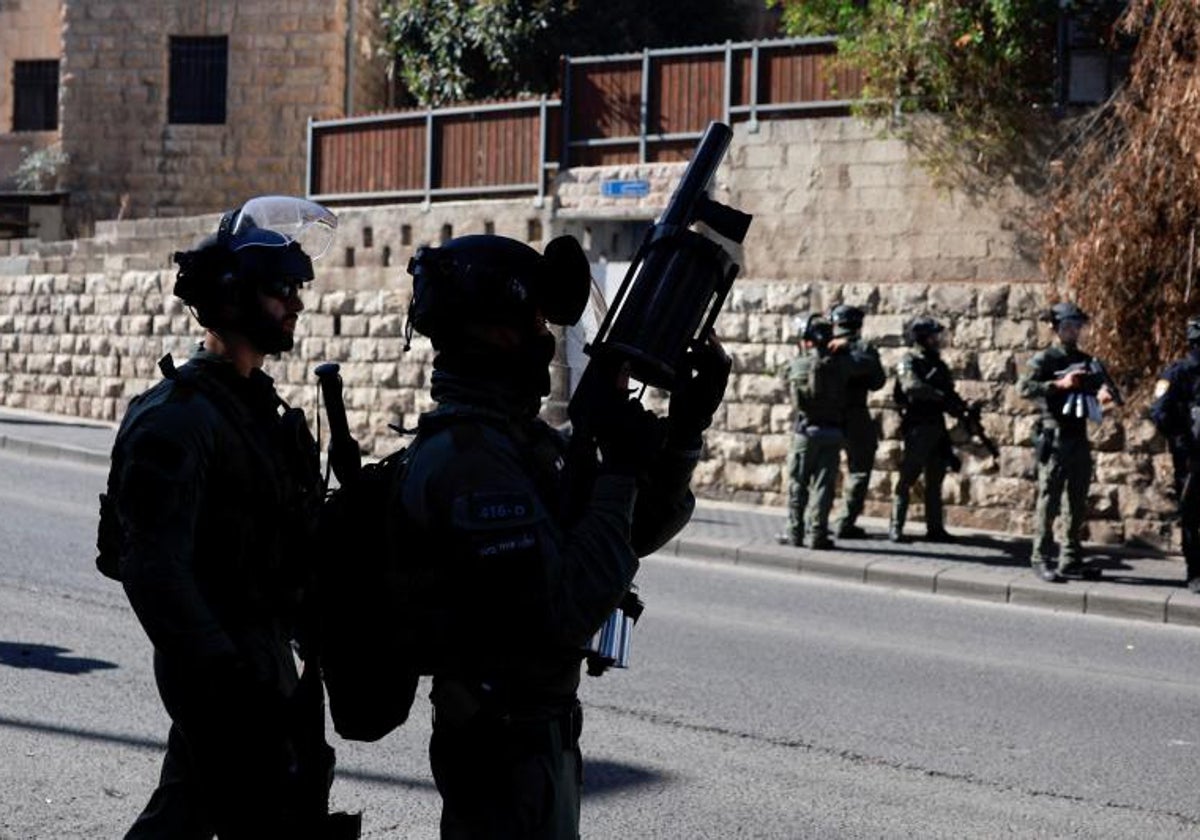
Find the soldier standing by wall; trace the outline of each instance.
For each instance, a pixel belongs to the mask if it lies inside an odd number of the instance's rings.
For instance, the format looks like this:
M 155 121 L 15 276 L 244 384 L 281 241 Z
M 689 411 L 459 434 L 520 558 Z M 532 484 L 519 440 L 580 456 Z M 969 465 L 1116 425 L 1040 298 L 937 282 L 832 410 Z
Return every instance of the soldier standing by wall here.
M 1034 544 L 1031 562 L 1041 578 L 1049 582 L 1061 582 L 1066 576 L 1090 576 L 1083 566 L 1081 536 L 1087 513 L 1087 499 L 1093 465 L 1087 431 L 1088 419 L 1099 420 L 1099 405 L 1111 403 L 1114 397 L 1100 362 L 1078 347 L 1088 317 L 1075 303 L 1063 302 L 1054 305 L 1042 318 L 1050 323 L 1058 339 L 1057 343 L 1034 355 L 1019 383 L 1020 395 L 1039 403 L 1040 414 L 1034 441 L 1038 459 L 1038 490 Z M 1068 512 L 1060 565 L 1054 555 L 1053 527 L 1065 492 Z M 1093 410 L 1088 407 L 1088 396 L 1099 400 Z
M 901 428 L 904 450 L 893 498 L 889 537 L 892 542 L 903 542 L 911 488 L 923 472 L 926 540 L 951 543 L 954 539 L 945 529 L 941 494 L 945 474 L 955 459 L 944 416 L 964 403 L 955 390 L 952 374 L 940 355 L 940 336 L 944 328 L 930 316 L 913 318 L 904 331 L 911 346 L 899 363 L 894 395 L 902 414 Z
M 855 523 L 863 510 L 878 446 L 878 428 L 867 406 L 868 392 L 878 390 L 885 385 L 887 377 L 876 348 L 862 339 L 861 333 L 865 312 L 860 308 L 840 303 L 831 310 L 834 340 L 845 339 L 852 364 L 852 370 L 846 397 L 845 449 L 847 457 L 847 478 L 843 488 L 843 505 L 835 526 L 835 536 L 842 539 L 856 539 L 866 537 L 865 531 Z
M 787 368 L 786 377 L 795 413 L 793 438 L 788 458 L 788 531 L 778 537 L 780 543 L 800 546 L 804 544 L 806 532 L 812 549 L 828 549 L 834 546 L 828 534 L 828 517 L 833 504 L 840 451 L 844 443 L 847 389 L 851 376 L 852 365 L 845 338 L 833 339 L 831 323 L 814 313 L 802 322 L 800 352 Z
M 1200 592 L 1200 317 L 1194 316 L 1187 321 L 1186 334 L 1189 350 L 1187 357 L 1172 364 L 1163 372 L 1156 384 L 1154 401 L 1150 409 L 1150 416 L 1159 432 L 1167 439 L 1174 466 L 1174 488 L 1178 499 L 1182 547 L 1186 565 L 1187 588 L 1194 592 Z

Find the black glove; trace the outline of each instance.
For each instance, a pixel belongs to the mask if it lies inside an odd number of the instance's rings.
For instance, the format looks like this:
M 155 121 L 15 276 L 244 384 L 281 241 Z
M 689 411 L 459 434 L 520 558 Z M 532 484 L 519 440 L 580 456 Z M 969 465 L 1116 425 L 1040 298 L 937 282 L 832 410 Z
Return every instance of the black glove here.
M 598 407 L 593 420 L 593 431 L 601 456 L 601 468 L 602 472 L 630 475 L 637 475 L 649 468 L 658 455 L 663 443 L 663 433 L 661 421 L 639 402 L 618 391 L 614 391 L 612 399 Z
M 686 448 L 699 448 L 701 434 L 709 427 L 724 395 L 733 361 L 713 336 L 698 349 L 689 350 L 678 382 L 672 391 L 668 415 L 670 440 Z

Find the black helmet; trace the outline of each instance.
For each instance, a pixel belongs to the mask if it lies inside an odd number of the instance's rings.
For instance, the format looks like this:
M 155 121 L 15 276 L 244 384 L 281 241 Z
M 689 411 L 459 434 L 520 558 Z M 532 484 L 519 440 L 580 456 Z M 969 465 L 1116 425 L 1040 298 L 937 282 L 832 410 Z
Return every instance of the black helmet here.
M 839 336 L 851 335 L 861 330 L 865 314 L 861 308 L 845 304 L 838 304 L 831 309 L 830 318 L 834 328 L 834 333 Z
M 806 318 L 803 325 L 802 338 L 815 344 L 821 345 L 827 344 L 832 337 L 832 326 L 829 320 L 818 313 L 813 313 Z
M 408 264 L 408 272 L 413 278 L 413 294 L 407 317 L 409 334 L 413 329 L 439 343 L 467 324 L 526 326 L 538 311 L 551 323 L 565 326 L 577 322 L 587 302 L 591 281 L 589 261 L 574 236 L 560 236 L 547 244 L 544 255 L 520 241 L 497 235 L 469 235 L 452 239 L 440 247 L 425 246 L 418 249 Z
M 909 321 L 905 328 L 905 334 L 907 341 L 911 344 L 922 344 L 929 336 L 940 334 L 943 330 L 943 326 L 930 316 L 919 316 Z
M 222 322 L 224 306 L 238 309 L 245 291 L 271 285 L 283 280 L 299 284 L 313 280 L 312 260 L 320 257 L 327 249 L 338 221 L 329 210 L 311 201 L 289 196 L 265 196 L 250 199 L 240 209 L 223 214 L 216 233 L 205 237 L 192 250 L 176 252 L 172 258 L 179 267 L 173 293 L 196 310 L 198 319 L 205 327 L 216 328 L 235 325 Z
M 1189 344 L 1200 344 L 1200 315 L 1195 315 L 1189 318 L 1186 327 L 1186 339 Z
M 1065 301 L 1054 304 L 1043 316 L 1043 320 L 1049 321 L 1054 328 L 1064 321 L 1075 321 L 1081 324 L 1086 323 L 1090 320 L 1088 315 L 1078 306 L 1072 302 Z

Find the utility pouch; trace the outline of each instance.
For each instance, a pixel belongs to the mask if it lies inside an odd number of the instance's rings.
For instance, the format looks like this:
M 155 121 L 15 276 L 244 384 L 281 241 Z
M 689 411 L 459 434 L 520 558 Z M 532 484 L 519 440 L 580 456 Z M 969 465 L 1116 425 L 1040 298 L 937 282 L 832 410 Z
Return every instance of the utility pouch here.
M 121 550 L 121 541 L 120 528 L 115 509 L 115 503 L 110 493 L 103 493 L 98 496 L 100 502 L 96 565 L 98 570 L 108 578 L 119 581 L 121 580 L 119 563 Z
M 1039 463 L 1045 464 L 1049 461 L 1055 447 L 1057 430 L 1050 427 L 1039 427 L 1035 434 L 1035 449 Z

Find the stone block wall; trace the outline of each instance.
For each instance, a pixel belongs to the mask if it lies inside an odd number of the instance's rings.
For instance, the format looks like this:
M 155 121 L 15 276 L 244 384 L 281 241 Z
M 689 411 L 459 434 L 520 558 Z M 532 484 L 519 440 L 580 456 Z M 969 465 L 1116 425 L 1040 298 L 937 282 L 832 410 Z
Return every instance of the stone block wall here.
M 300 0 L 283 4 L 262 0 L 201 4 L 179 0 L 164 2 L 119 2 L 115 0 L 64 0 L 62 103 L 63 144 L 72 161 L 68 183 L 74 224 L 85 231 L 92 220 L 157 216 L 182 216 L 224 209 L 235 197 L 266 193 L 304 194 L 307 120 L 342 116 L 345 102 L 347 9 L 349 1 Z M 228 36 L 227 116 L 222 125 L 168 124 L 169 38 L 175 36 Z M 364 111 L 384 105 L 365 101 L 386 89 L 381 62 L 363 59 L 361 41 L 352 56 L 357 72 L 353 104 Z M 363 0 L 359 8 L 374 8 L 373 0 Z
M 706 497 L 782 506 L 791 412 L 780 371 L 795 351 L 795 316 L 845 301 L 867 308 L 866 334 L 878 342 L 890 369 L 901 351 L 903 321 L 917 313 L 930 313 L 949 326 L 947 356 L 965 398 L 984 401 L 984 423 L 1002 451 L 994 461 L 970 444 L 962 450 L 964 469 L 945 483 L 948 522 L 1018 532 L 1030 530 L 1034 500 L 1033 409 L 1016 394 L 1015 381 L 1028 356 L 1051 339 L 1035 318 L 1047 294 L 1020 242 L 1018 194 L 997 199 L 1003 208 L 935 189 L 924 175 L 909 174 L 904 186 L 855 187 L 856 169 L 848 183 L 796 162 L 799 151 L 749 153 L 756 142 L 738 126 L 730 161 L 719 173 L 718 196 L 757 215 L 742 256 L 748 269 L 737 282 L 718 322 L 718 332 L 735 359 L 734 376 L 710 434 L 695 486 Z M 165 351 L 183 354 L 200 333 L 170 292 L 174 274 L 169 253 L 215 229 L 216 215 L 101 223 L 92 239 L 56 243 L 0 242 L 0 404 L 106 419 L 118 419 L 128 399 L 156 380 L 155 361 Z M 342 362 L 352 429 L 370 453 L 383 454 L 398 445 L 389 421 L 411 427 L 428 402 L 431 347 L 420 338 L 403 354 L 403 327 L 410 286 L 403 269 L 416 246 L 467 233 L 494 232 L 539 244 L 567 219 L 525 200 L 339 209 L 339 236 L 307 291 L 295 352 L 267 364 L 287 400 L 311 410 L 316 401 L 312 367 L 323 361 Z M 1140 408 L 1112 413 L 1093 433 L 1097 466 L 1091 497 L 1093 540 L 1170 542 L 1169 460 Z M 785 149 L 790 131 L 886 171 L 900 171 L 895 145 L 860 133 L 856 153 L 848 120 L 821 128 L 775 128 Z M 872 398 L 883 433 L 867 513 L 885 515 L 899 462 L 898 417 L 890 407 L 891 382 Z M 811 202 L 794 213 L 766 208 L 776 191 Z M 861 220 L 856 246 L 843 236 L 838 214 Z M 802 251 L 779 216 L 813 232 Z M 928 211 L 926 217 L 904 211 L 891 191 Z M 756 167 L 762 156 L 776 160 L 773 182 Z M 901 220 L 892 225 L 874 205 L 889 202 Z M 825 161 L 836 152 L 813 150 L 810 158 Z M 574 184 L 605 176 L 576 172 Z M 585 209 L 590 191 L 581 189 L 576 207 Z

